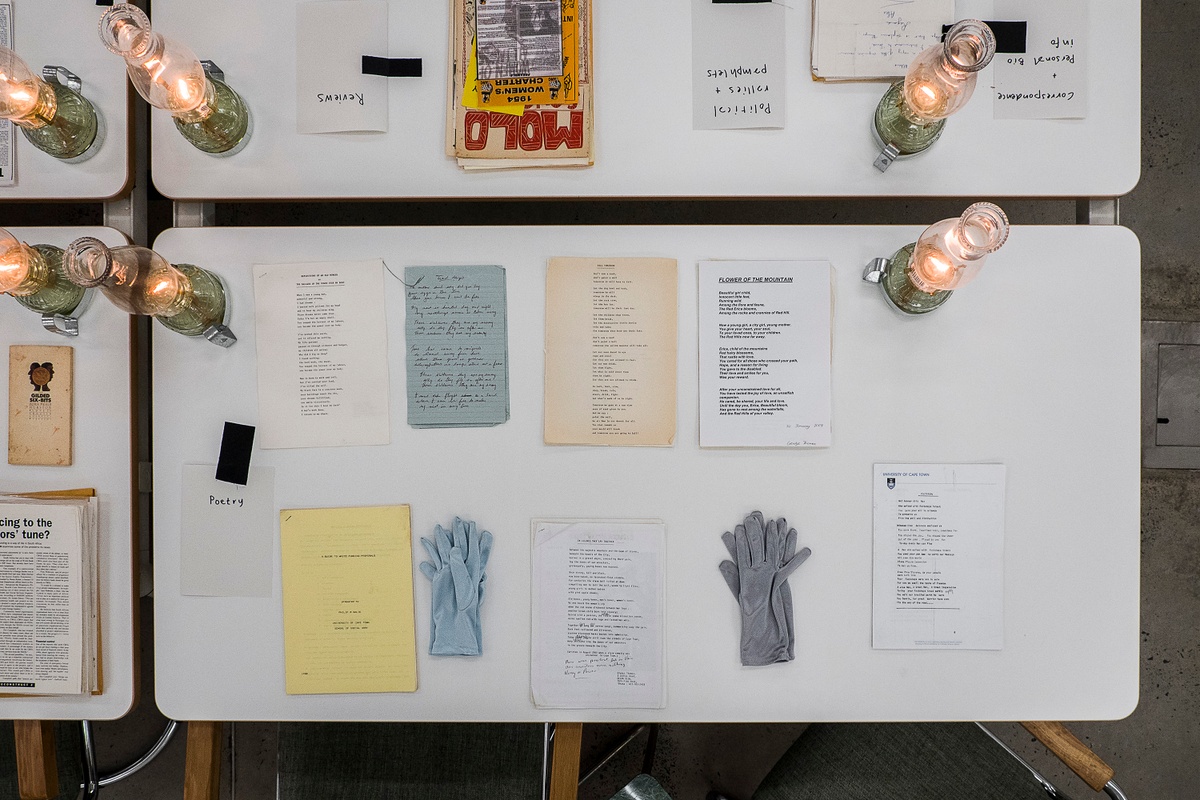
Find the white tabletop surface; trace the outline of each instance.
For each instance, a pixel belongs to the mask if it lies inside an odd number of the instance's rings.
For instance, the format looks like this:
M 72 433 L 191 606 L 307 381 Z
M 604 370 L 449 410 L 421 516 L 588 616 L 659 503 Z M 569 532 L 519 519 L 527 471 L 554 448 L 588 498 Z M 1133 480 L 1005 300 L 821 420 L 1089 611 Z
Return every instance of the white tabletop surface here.
M 175 335 L 154 336 L 156 696 L 163 713 L 178 719 L 365 720 L 668 720 L 685 721 L 1036 719 L 1119 718 L 1131 712 L 1138 698 L 1139 604 L 1139 245 L 1132 233 L 1119 227 L 1018 227 L 977 280 L 927 319 L 902 319 L 860 275 L 863 264 L 914 239 L 919 229 L 880 227 L 563 227 L 504 230 L 474 228 L 172 229 L 159 236 L 155 247 L 171 261 L 197 263 L 220 273 L 230 285 L 236 344 L 230 351 Z M 461 514 L 496 534 L 482 615 L 485 651 L 481 658 L 429 657 L 429 587 L 415 576 L 419 691 L 411 694 L 292 696 L 285 695 L 278 527 L 271 598 L 217 598 L 180 595 L 180 465 L 216 463 L 223 422 L 258 423 L 251 264 L 377 258 L 398 273 L 405 265 L 502 264 L 507 270 L 512 418 L 495 428 L 414 430 L 406 425 L 403 286 L 387 277 L 392 444 L 387 447 L 255 451 L 252 464 L 275 466 L 279 508 L 410 503 L 415 536 Z M 667 708 L 660 710 L 535 710 L 530 698 L 530 519 L 537 517 L 661 518 L 667 524 Z M 697 431 L 697 260 L 708 259 L 828 259 L 835 268 L 832 448 L 816 450 L 699 450 Z M 547 447 L 542 444 L 544 265 L 553 256 L 659 256 L 679 259 L 678 436 L 670 448 Z M 1008 467 L 1003 651 L 879 651 L 871 649 L 872 465 L 877 462 L 1002 462 Z M 754 508 L 792 521 L 814 553 L 794 579 L 797 660 L 764 668 L 742 668 L 738 658 L 738 610 L 716 568 L 726 554 L 719 536 Z
M 98 696 L 0 697 L 0 719 L 117 719 L 131 710 L 135 696 L 133 637 L 134 598 L 132 520 L 129 316 L 98 295 L 80 316 L 80 337 L 69 339 L 43 330 L 38 315 L 19 305 L 12 297 L 0 295 L 0 329 L 3 333 L 3 361 L 6 376 L 9 344 L 69 345 L 75 348 L 74 465 L 67 467 L 14 466 L 0 462 L 0 490 L 7 492 L 48 491 L 75 488 L 96 488 L 100 512 L 99 564 L 104 692 Z M 27 244 L 48 244 L 64 247 L 77 236 L 94 236 L 111 245 L 128 243 L 119 231 L 100 227 L 21 227 L 8 229 Z
M 1136 0 L 1093 0 L 1088 6 L 1090 116 L 1083 120 L 994 120 L 991 97 L 992 66 L 981 73 L 976 97 L 949 122 L 941 140 L 923 156 L 894 164 L 886 175 L 871 167 L 877 149 L 870 132 L 873 111 L 886 83 L 813 83 L 809 73 L 810 3 L 803 0 L 786 5 L 787 121 L 785 130 L 693 131 L 691 103 L 691 0 L 609 0 L 594 3 L 596 165 L 588 169 L 513 170 L 467 175 L 444 153 L 449 2 L 389 2 L 390 56 L 423 58 L 424 77 L 391 79 L 389 99 L 390 122 L 388 134 L 297 134 L 296 129 L 296 0 L 207 0 L 155 0 L 154 25 L 164 33 L 185 39 L 201 57 L 215 60 L 251 108 L 255 133 L 243 152 L 228 158 L 209 157 L 184 142 L 165 113 L 153 113 L 153 182 L 163 194 L 175 199 L 460 197 L 653 197 L 907 195 L 1116 196 L 1133 189 L 1140 172 L 1140 3 Z M 992 0 L 957 0 L 957 16 L 991 18 Z
M 98 20 L 107 8 L 90 2 L 47 2 L 43 0 L 10 0 L 13 8 L 14 49 L 37 75 L 46 64 L 64 66 L 81 78 L 83 95 L 96 107 L 104 128 L 104 136 L 93 156 L 78 164 L 65 163 L 38 150 L 19 131 L 15 132 L 16 185 L 0 187 L 0 200 L 60 199 L 65 200 L 105 200 L 123 193 L 130 176 L 128 111 L 129 107 L 128 83 L 123 60 L 108 52 L 101 43 L 97 31 Z

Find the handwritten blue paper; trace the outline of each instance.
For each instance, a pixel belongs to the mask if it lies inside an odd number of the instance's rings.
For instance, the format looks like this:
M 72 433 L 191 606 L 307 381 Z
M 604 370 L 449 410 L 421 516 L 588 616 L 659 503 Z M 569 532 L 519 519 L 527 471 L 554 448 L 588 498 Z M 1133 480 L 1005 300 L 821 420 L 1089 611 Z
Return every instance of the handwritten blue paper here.
M 508 364 L 505 268 L 501 266 L 409 267 L 405 268 L 406 300 L 406 341 L 408 424 L 416 428 L 490 426 L 505 422 L 509 417 Z

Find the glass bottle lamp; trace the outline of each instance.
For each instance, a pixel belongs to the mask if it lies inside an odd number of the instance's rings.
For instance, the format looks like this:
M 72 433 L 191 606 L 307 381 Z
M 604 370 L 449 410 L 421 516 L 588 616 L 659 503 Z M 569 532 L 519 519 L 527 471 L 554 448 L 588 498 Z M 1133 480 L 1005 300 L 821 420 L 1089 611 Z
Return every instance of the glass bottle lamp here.
M 78 335 L 78 321 L 73 315 L 81 306 L 87 290 L 70 282 L 63 269 L 63 249 L 43 244 L 30 246 L 20 241 L 7 230 L 0 229 L 0 293 L 10 294 L 22 305 L 42 315 L 42 324 L 47 330 L 69 336 Z
M 864 281 L 879 284 L 890 304 L 903 313 L 915 315 L 927 313 L 941 306 L 957 288 L 974 279 L 989 254 L 999 249 L 1008 237 L 1009 223 L 1005 213 L 995 204 L 983 202 L 971 206 L 958 218 L 945 219 L 928 227 L 915 242 L 906 245 L 895 252 L 890 259 L 876 258 L 868 265 L 863 276 Z
M 51 78 L 47 81 L 35 74 L 17 54 L 6 46 L 0 46 L 0 117 L 10 120 L 21 129 L 26 139 L 38 149 L 56 158 L 66 160 L 82 160 L 92 154 L 98 141 L 99 122 L 95 108 L 79 91 L 79 79 L 62 67 L 47 67 L 45 73 Z M 67 76 L 67 84 L 60 83 L 59 74 Z
M 942 133 L 946 119 L 964 106 L 973 93 L 978 73 L 990 63 L 995 53 L 996 43 L 992 30 L 982 21 L 970 19 L 960 21 L 950 28 L 942 43 L 926 49 L 911 63 L 904 79 L 891 85 L 876 107 L 873 130 L 882 150 L 873 165 L 882 172 L 897 158 L 914 155 L 928 149 Z
M 203 336 L 215 344 L 229 348 L 237 339 L 224 323 L 226 308 L 226 295 L 220 279 L 211 272 L 189 264 L 172 265 L 154 251 L 141 246 L 121 246 L 110 248 L 96 238 L 82 237 L 69 244 L 64 257 L 65 271 L 72 281 L 82 286 L 97 286 L 115 305 L 128 313 L 152 316 L 169 329 L 187 336 Z
M 99 27 L 101 40 L 107 49 L 125 59 L 128 74 L 135 89 L 152 106 L 165 110 L 173 116 L 176 128 L 194 146 L 207 153 L 231 155 L 241 149 L 249 138 L 250 118 L 248 109 L 242 98 L 225 83 L 219 70 L 207 69 L 190 49 L 180 43 L 152 31 L 148 17 L 141 9 L 129 4 L 116 4 L 102 16 Z

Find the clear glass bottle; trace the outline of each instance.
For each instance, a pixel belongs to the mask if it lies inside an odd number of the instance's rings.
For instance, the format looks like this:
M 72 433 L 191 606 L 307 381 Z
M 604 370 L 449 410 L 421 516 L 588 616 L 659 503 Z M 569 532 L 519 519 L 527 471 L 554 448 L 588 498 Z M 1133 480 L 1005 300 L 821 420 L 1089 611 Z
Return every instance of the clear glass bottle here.
M 10 294 L 25 307 L 44 315 L 69 315 L 79 307 L 86 290 L 70 281 L 63 270 L 62 249 L 49 245 L 26 245 L 6 230 L 0 228 L 0 293 Z
M 243 144 L 249 133 L 250 120 L 248 108 L 241 97 L 223 81 L 207 74 L 196 56 L 187 46 L 152 31 L 148 17 L 140 8 L 127 4 L 117 4 L 104 13 L 100 22 L 100 38 L 107 49 L 125 59 L 130 79 L 138 93 L 150 104 L 171 114 L 178 130 L 192 145 L 205 152 L 213 154 L 229 153 Z
M 877 106 L 874 121 L 876 135 L 883 145 L 892 145 L 901 156 L 912 155 L 928 148 L 941 134 L 945 124 L 945 119 L 963 107 L 973 94 L 978 72 L 990 63 L 995 53 L 996 44 L 993 32 L 983 21 L 970 19 L 960 21 L 950 28 L 943 42 L 924 50 L 910 65 L 905 78 L 891 85 Z
M 78 92 L 56 82 L 49 82 L 36 75 L 18 55 L 7 47 L 0 46 L 0 117 L 10 120 L 21 129 L 26 139 L 40 150 L 58 159 L 74 159 L 82 157 L 96 142 L 98 129 L 97 114 L 92 104 Z
M 64 257 L 65 271 L 72 281 L 82 286 L 97 286 L 115 305 L 128 313 L 153 316 L 167 328 L 187 336 L 209 335 L 209 330 L 222 326 L 226 307 L 225 293 L 219 278 L 206 270 L 188 264 L 172 265 L 154 251 L 141 246 L 122 246 L 110 248 L 96 238 L 82 237 L 69 244 Z
M 968 207 L 960 217 L 942 220 L 928 227 L 915 242 L 906 245 L 893 254 L 880 282 L 888 298 L 900 311 L 910 314 L 928 313 L 943 304 L 955 289 L 974 279 L 989 254 L 999 249 L 1006 242 L 1009 232 L 1009 222 L 1004 212 L 995 204 L 983 202 Z

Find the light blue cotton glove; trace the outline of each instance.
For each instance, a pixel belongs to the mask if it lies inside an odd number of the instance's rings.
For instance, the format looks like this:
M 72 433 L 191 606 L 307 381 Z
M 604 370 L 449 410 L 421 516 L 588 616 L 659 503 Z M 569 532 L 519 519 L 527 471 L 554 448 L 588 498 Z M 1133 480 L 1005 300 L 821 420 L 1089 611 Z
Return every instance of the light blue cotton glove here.
M 421 541 L 432 562 L 422 562 L 418 568 L 432 583 L 430 655 L 482 655 L 482 637 L 479 610 L 482 602 L 486 567 L 493 541 L 492 533 L 485 531 L 480 532 L 475 523 L 456 517 L 451 532 L 435 525 L 434 542 L 422 537 Z

